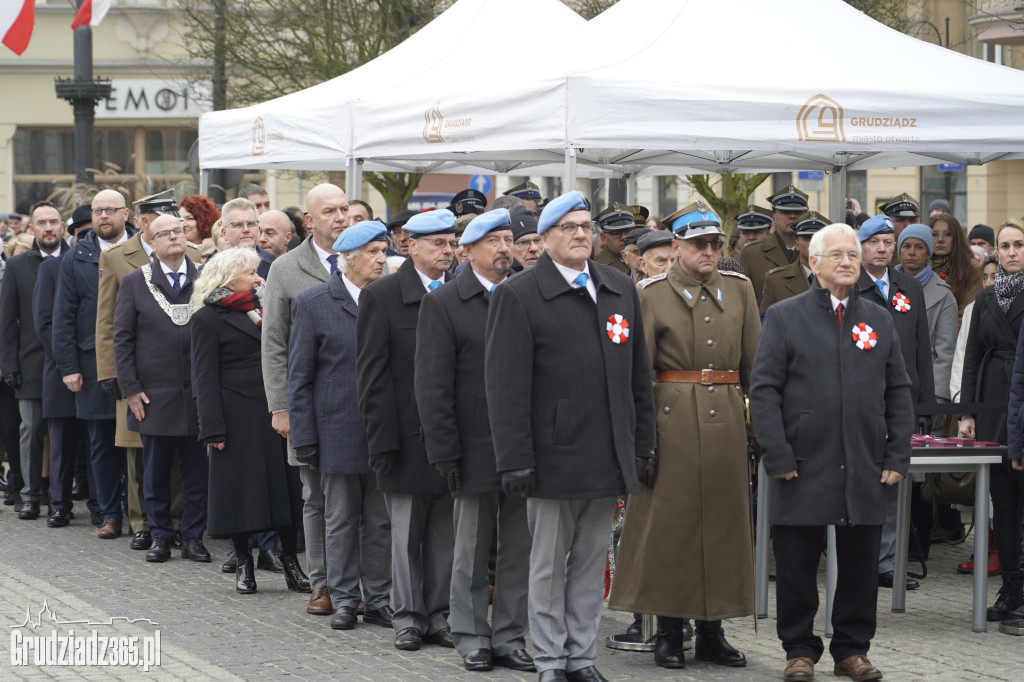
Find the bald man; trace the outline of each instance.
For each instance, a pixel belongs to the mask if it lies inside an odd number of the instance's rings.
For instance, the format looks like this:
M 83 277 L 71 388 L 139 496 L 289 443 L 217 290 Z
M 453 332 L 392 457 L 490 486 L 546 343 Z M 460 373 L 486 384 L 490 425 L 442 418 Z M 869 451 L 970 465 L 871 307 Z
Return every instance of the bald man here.
M 288 215 L 282 211 L 271 209 L 266 211 L 259 216 L 259 233 L 258 246 L 264 250 L 276 256 L 282 256 L 288 249 L 288 245 L 294 234 L 294 225 Z

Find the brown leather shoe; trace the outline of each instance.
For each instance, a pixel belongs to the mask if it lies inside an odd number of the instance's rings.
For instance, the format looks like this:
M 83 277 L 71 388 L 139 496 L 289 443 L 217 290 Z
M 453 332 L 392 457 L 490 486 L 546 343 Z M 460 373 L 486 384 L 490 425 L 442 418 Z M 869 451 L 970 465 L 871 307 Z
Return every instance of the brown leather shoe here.
M 834 674 L 838 676 L 847 676 L 851 678 L 856 682 L 863 682 L 871 680 L 878 680 L 883 677 L 882 673 L 872 665 L 864 655 L 854 655 L 836 663 L 834 670 Z
M 103 539 L 115 539 L 121 536 L 122 524 L 120 520 L 110 517 L 106 517 L 96 532 L 96 537 Z
M 334 611 L 327 586 L 322 586 L 313 589 L 309 602 L 306 609 L 308 614 L 317 615 L 331 615 Z
M 800 657 L 796 658 L 788 659 L 783 678 L 787 681 L 809 681 L 814 679 L 814 661 L 807 657 Z

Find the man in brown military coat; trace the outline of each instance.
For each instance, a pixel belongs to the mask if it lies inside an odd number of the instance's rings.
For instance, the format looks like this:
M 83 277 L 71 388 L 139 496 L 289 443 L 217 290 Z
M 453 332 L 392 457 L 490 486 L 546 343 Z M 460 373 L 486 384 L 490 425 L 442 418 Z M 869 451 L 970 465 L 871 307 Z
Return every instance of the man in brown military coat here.
M 808 208 L 807 195 L 791 185 L 768 199 L 772 202 L 772 232 L 767 238 L 748 246 L 740 251 L 739 260 L 744 272 L 750 279 L 753 285 L 756 300 L 761 301 L 765 276 L 768 271 L 776 267 L 785 266 L 797 261 L 795 225 L 804 218 Z
M 612 205 L 596 217 L 596 222 L 600 230 L 595 248 L 594 260 L 598 263 L 610 266 L 628 275 L 630 270 L 624 259 L 623 252 L 627 233 L 635 228 L 632 212 L 622 209 L 617 205 Z
M 766 274 L 760 308 L 764 312 L 773 304 L 809 290 L 814 276 L 809 266 L 808 251 L 811 237 L 829 223 L 828 219 L 813 210 L 808 216 L 797 224 L 795 231 L 797 236 L 796 243 L 799 257 L 796 262 L 769 270 Z

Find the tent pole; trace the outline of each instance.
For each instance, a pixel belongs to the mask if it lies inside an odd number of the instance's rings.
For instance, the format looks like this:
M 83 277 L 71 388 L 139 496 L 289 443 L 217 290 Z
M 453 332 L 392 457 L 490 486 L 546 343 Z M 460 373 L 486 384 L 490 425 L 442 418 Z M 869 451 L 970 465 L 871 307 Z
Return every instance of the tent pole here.
M 350 177 L 351 191 L 346 193 L 349 199 L 362 199 L 363 169 L 364 159 L 355 159 L 351 171 L 346 177 Z
M 576 189 L 576 152 L 575 148 L 570 146 L 566 148 L 565 153 L 564 185 L 563 189 L 563 193 Z
M 206 169 L 200 168 L 199 171 L 199 194 L 203 196 L 208 196 L 209 192 L 209 173 Z
M 845 164 L 833 166 L 829 179 L 829 199 L 828 216 L 830 220 L 835 221 L 842 222 L 845 217 L 845 199 L 847 184 L 847 166 Z
M 625 175 L 626 185 L 626 203 L 631 205 L 637 203 L 637 177 L 635 173 L 629 173 Z

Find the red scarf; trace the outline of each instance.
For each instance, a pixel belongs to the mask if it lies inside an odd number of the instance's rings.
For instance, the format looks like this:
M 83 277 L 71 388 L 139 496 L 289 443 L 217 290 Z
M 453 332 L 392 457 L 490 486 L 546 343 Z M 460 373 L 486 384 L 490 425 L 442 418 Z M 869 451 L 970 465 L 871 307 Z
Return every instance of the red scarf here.
M 252 318 L 258 327 L 262 328 L 262 309 L 256 296 L 253 291 L 236 292 L 219 300 L 214 303 L 229 309 L 246 313 L 251 320 Z

